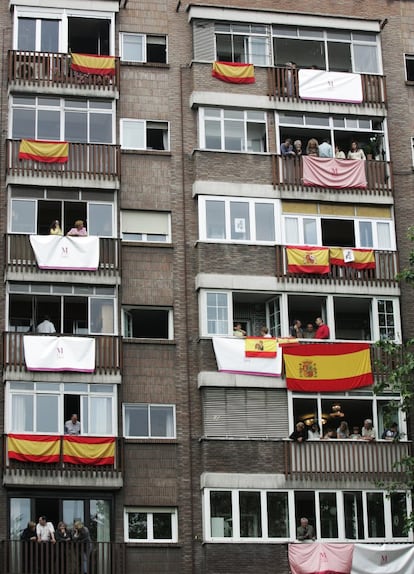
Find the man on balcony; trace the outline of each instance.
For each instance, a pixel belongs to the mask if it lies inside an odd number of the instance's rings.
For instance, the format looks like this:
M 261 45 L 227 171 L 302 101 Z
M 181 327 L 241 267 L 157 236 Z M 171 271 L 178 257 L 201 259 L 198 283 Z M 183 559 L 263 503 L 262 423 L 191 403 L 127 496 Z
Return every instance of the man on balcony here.
M 308 518 L 304 517 L 300 519 L 300 525 L 297 529 L 297 540 L 304 542 L 308 542 L 315 541 L 316 535 L 315 537 L 315 532 L 313 526 L 309 525 Z
M 46 334 L 51 334 L 56 333 L 56 330 L 54 324 L 50 321 L 50 317 L 47 315 L 45 315 L 42 322 L 38 325 L 36 329 L 37 333 Z
M 315 335 L 314 334 L 314 339 L 329 339 L 330 337 L 330 331 L 328 326 L 326 325 L 321 317 L 317 317 L 315 321 L 316 326 L 317 324 L 317 329 Z
M 81 432 L 81 426 L 76 413 L 74 413 L 69 420 L 65 422 L 64 430 L 65 434 L 74 435 L 79 435 Z

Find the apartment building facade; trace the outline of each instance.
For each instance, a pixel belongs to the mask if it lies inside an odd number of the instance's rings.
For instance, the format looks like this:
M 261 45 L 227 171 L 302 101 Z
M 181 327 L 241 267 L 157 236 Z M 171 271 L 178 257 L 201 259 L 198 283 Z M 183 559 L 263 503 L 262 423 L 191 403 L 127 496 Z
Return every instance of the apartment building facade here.
M 11 0 L 0 12 L 3 34 L 2 80 L 2 227 L 4 286 L 1 293 L 3 342 L 1 549 L 5 573 L 29 572 L 35 566 L 55 574 L 83 564 L 85 573 L 212 573 L 289 572 L 288 545 L 296 543 L 299 518 L 307 515 L 321 543 L 401 543 L 409 549 L 413 534 L 403 531 L 404 515 L 412 510 L 410 493 L 403 488 L 389 497 L 383 483 L 402 478 L 394 463 L 411 452 L 410 431 L 401 413 L 395 412 L 402 439 L 394 444 L 380 438 L 387 425 L 387 407 L 398 395 L 375 395 L 371 386 L 336 391 L 334 372 L 329 390 L 295 391 L 287 388 L 286 375 L 233 367 L 243 342 L 232 334 L 237 322 L 248 336 L 257 336 L 265 325 L 273 338 L 288 338 L 295 318 L 309 324 L 321 316 L 331 331 L 327 349 L 339 344 L 368 343 L 375 377 L 380 376 L 376 361 L 385 360 L 373 343 L 387 338 L 399 343 L 411 335 L 413 310 L 395 276 L 411 248 L 406 236 L 412 209 L 412 129 L 410 117 L 414 45 L 409 33 L 414 13 L 408 2 L 303 2 L 287 7 L 266 1 L 219 3 L 121 0 Z M 352 139 L 359 143 L 368 159 L 351 162 L 352 174 L 339 187 L 308 155 L 292 158 L 281 154 L 286 138 L 306 143 L 314 138 L 348 151 Z M 55 525 L 80 520 L 89 528 L 92 542 L 86 553 L 74 543 L 71 552 L 43 552 L 19 541 L 24 527 L 43 514 Z M 297 421 L 335 428 L 341 419 L 358 427 L 372 418 L 377 441 L 317 440 L 303 445 L 287 440 Z M 290 248 L 306 254 L 307 246 L 331 256 L 326 273 L 292 268 Z M 225 81 L 212 74 L 214 64 L 251 64 L 248 82 Z M 80 422 L 80 435 L 65 434 L 65 424 L 75 412 Z M 84 221 L 88 237 L 67 236 L 77 220 Z M 221 366 L 222 346 L 229 345 L 231 367 Z M 52 221 L 59 220 L 63 236 L 49 234 Z M 46 317 L 54 326 L 46 334 L 37 328 Z M 350 252 L 350 266 L 342 260 Z

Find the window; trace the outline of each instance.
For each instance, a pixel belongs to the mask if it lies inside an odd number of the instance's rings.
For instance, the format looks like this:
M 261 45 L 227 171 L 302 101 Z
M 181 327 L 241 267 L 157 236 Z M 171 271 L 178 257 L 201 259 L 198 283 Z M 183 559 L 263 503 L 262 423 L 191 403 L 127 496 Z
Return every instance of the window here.
M 269 58 L 270 54 L 269 45 L 268 30 L 267 26 L 261 25 L 237 24 L 215 23 L 215 30 L 216 52 L 216 60 L 225 62 L 250 63 L 260 66 L 265 66 L 269 65 Z
M 173 314 L 172 309 L 163 308 L 133 307 L 123 306 L 123 336 L 128 338 L 163 339 L 174 339 L 173 326 Z
M 121 119 L 120 129 L 121 145 L 121 149 L 142 150 L 154 150 L 169 151 L 169 126 L 168 122 L 130 119 Z
M 256 200 L 252 199 L 212 197 L 199 197 L 200 240 L 229 241 L 248 241 L 254 243 L 264 242 L 274 244 L 276 239 L 276 215 L 277 205 L 275 201 Z
M 126 241 L 147 242 L 171 242 L 171 217 L 170 213 L 164 212 L 140 211 L 121 211 L 121 227 L 122 239 Z
M 379 338 L 382 340 L 395 340 L 396 336 L 395 325 L 395 318 L 394 320 L 395 313 L 394 308 L 394 304 L 393 300 L 377 299 L 377 305 L 379 328 Z
M 18 19 L 17 46 L 17 50 L 24 51 L 59 52 L 59 42 L 60 20 L 56 19 L 30 18 L 22 17 Z
M 157 36 L 141 34 L 127 33 L 120 33 L 120 46 L 121 60 L 123 61 L 132 62 L 163 63 L 167 63 L 167 45 L 166 36 Z
M 414 54 L 405 54 L 404 59 L 405 57 L 405 65 L 406 81 L 413 82 L 414 82 Z
M 206 149 L 226 151 L 233 151 L 255 153 L 263 153 L 267 151 L 267 134 L 266 117 L 265 112 L 254 110 L 249 111 L 237 110 L 231 110 L 212 108 L 200 108 L 200 145 L 201 149 Z
M 178 542 L 178 524 L 177 509 L 173 508 L 153 508 L 149 509 L 143 508 L 131 508 L 125 510 L 124 518 L 125 538 L 125 542 Z
M 124 404 L 124 436 L 127 438 L 175 438 L 175 407 L 172 405 L 164 405 L 154 404 L 150 405 L 144 404 Z

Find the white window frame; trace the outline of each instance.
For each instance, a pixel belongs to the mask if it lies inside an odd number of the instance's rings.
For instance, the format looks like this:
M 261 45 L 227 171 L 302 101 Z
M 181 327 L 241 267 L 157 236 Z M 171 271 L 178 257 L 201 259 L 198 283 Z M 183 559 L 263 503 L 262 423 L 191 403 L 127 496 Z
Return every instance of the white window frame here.
M 148 61 L 147 56 L 147 42 L 149 38 L 156 37 L 160 37 L 165 38 L 166 56 L 166 61 L 164 64 L 168 64 L 168 36 L 164 34 L 156 34 L 150 35 L 142 33 L 120 32 L 119 35 L 119 50 L 121 61 L 125 62 L 142 63 L 162 65 L 163 63 L 158 62 Z M 127 36 L 134 37 L 142 39 L 142 59 L 138 59 L 138 58 L 131 60 L 124 57 L 124 40 Z
M 208 290 L 201 290 L 199 294 L 199 307 L 200 315 L 201 335 L 205 337 L 230 336 L 233 334 L 233 301 L 232 292 L 218 289 L 216 290 L 210 289 Z M 227 324 L 228 328 L 227 333 L 209 333 L 208 329 L 207 306 L 207 297 L 209 293 L 216 294 L 225 295 L 227 299 Z
M 411 80 L 408 79 L 407 70 L 407 61 L 409 60 L 413 62 L 413 66 L 414 64 L 414 52 L 412 53 L 404 53 L 404 68 L 405 80 L 406 82 L 410 82 L 414 81 L 414 78 Z
M 174 404 L 149 403 L 123 403 L 123 434 L 125 438 L 130 439 L 146 439 L 150 440 L 152 439 L 161 440 L 165 439 L 168 440 L 176 439 L 176 408 Z M 143 407 L 147 407 L 148 423 L 148 435 L 133 435 L 127 434 L 126 429 L 126 423 L 127 413 L 128 407 L 134 407 L 136 406 Z M 152 436 L 151 431 L 151 411 L 155 406 L 155 408 L 160 407 L 167 408 L 171 409 L 172 421 L 172 425 L 173 431 L 171 436 L 164 436 L 156 435 Z
M 231 62 L 234 62 L 233 43 L 233 37 L 238 36 L 243 37 L 244 50 L 247 55 L 247 59 L 245 63 L 251 63 L 258 67 L 266 67 L 270 65 L 271 58 L 270 47 L 270 34 L 268 25 L 263 25 L 267 30 L 263 33 L 248 31 L 243 32 L 241 31 L 233 30 L 233 23 L 228 23 L 229 29 L 228 31 L 214 29 L 214 46 L 216 59 L 218 59 L 217 52 L 217 36 L 223 35 L 227 35 L 231 36 L 232 57 Z M 266 61 L 263 65 L 253 61 L 252 46 L 252 38 L 265 38 L 266 51 L 265 56 Z M 216 24 L 222 25 L 225 23 L 216 22 Z M 251 26 L 250 24 L 244 24 L 244 26 Z
M 163 120 L 148 120 L 129 118 L 120 118 L 120 135 L 121 149 L 126 150 L 149 151 L 160 152 L 170 152 L 170 122 Z M 167 145 L 166 149 L 162 150 L 150 148 L 147 147 L 147 136 L 148 124 L 167 124 Z M 144 143 L 143 147 L 137 146 L 126 147 L 124 144 L 126 122 L 136 124 L 137 126 L 141 125 L 143 130 L 143 139 Z
M 132 210 L 121 210 L 121 237 L 123 242 L 145 243 L 149 243 L 153 242 L 167 244 L 171 243 L 172 239 L 171 224 L 171 213 L 169 212 L 148 211 L 140 210 L 135 210 L 131 213 L 135 213 L 142 215 L 148 215 L 148 219 L 153 215 L 164 217 L 167 219 L 168 233 L 146 233 L 138 230 L 137 228 L 136 232 L 124 232 L 124 223 L 126 219 L 126 214 L 130 214 Z M 155 238 L 153 237 L 158 235 L 166 238 L 163 240 Z M 131 237 L 124 237 L 124 235 L 128 235 Z
M 127 331 L 127 324 L 129 320 L 128 316 L 131 310 L 140 309 L 150 311 L 165 311 L 168 315 L 168 335 L 166 338 L 162 338 L 162 340 L 174 340 L 174 329 L 173 312 L 173 308 L 160 306 L 158 307 L 147 307 L 135 305 L 122 305 L 122 314 L 121 318 L 122 322 L 122 334 L 123 338 L 133 339 L 141 337 L 128 336 Z M 146 339 L 151 339 L 151 337 L 143 337 Z M 156 340 L 160 340 L 157 337 Z
M 140 544 L 147 543 L 163 544 L 168 543 L 178 543 L 178 513 L 177 508 L 171 507 L 124 507 L 124 538 L 125 542 Z M 141 513 L 147 515 L 147 525 L 148 531 L 146 539 L 139 539 L 129 538 L 129 521 L 128 516 L 133 513 Z M 162 513 L 169 514 L 171 518 L 171 527 L 172 535 L 171 539 L 156 539 L 153 535 L 153 515 Z

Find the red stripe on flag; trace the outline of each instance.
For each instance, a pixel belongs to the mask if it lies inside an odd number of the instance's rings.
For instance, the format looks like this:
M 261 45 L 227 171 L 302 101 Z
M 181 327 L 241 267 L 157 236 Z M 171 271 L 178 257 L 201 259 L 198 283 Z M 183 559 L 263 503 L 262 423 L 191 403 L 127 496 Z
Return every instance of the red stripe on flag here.
M 369 349 L 370 345 L 367 343 L 307 343 L 309 344 L 300 343 L 298 344 L 291 344 L 283 348 L 286 354 L 298 356 L 314 356 L 318 355 L 325 356 L 330 355 L 330 356 L 351 354 Z
M 64 455 L 63 460 L 64 462 L 74 464 L 80 464 L 97 466 L 102 465 L 114 465 L 114 456 L 108 457 L 103 457 L 98 459 L 96 458 L 90 458 L 80 457 L 68 455 Z
M 24 454 L 12 451 L 8 451 L 8 458 L 10 459 L 17 460 L 23 462 L 46 463 L 58 463 L 60 459 L 60 455 L 48 455 L 48 456 Z
M 373 384 L 373 377 L 372 373 L 366 373 L 361 375 L 345 378 L 330 379 L 328 380 L 320 379 L 308 380 L 289 378 L 287 381 L 287 388 L 290 390 L 306 392 L 322 392 L 327 391 L 332 392 L 348 390 L 365 386 L 369 386 Z

